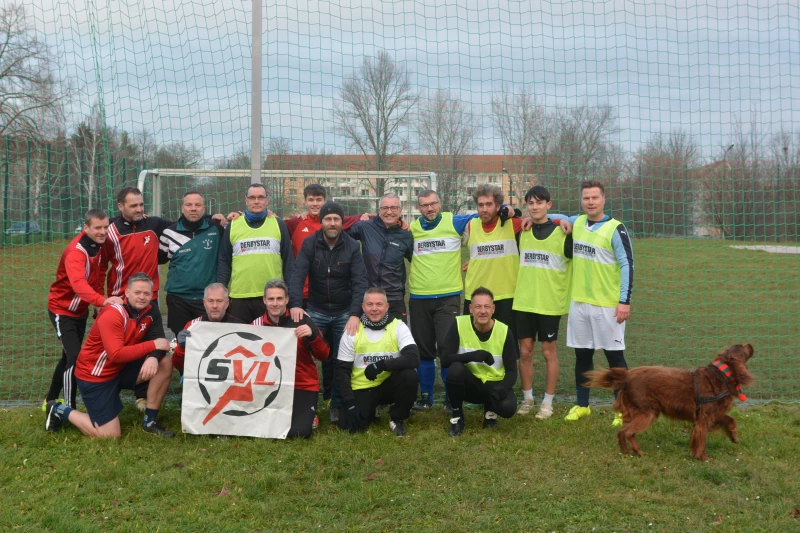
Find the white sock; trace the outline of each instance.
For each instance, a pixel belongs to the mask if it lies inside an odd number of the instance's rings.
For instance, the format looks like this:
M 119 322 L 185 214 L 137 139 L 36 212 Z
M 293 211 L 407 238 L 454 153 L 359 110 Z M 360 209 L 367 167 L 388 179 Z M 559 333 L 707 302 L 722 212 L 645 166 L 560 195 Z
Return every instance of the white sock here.
M 542 404 L 552 405 L 553 399 L 554 399 L 554 395 L 546 393 L 544 395 L 544 400 L 543 398 Z
M 533 400 L 533 396 L 532 389 L 530 390 L 525 390 L 521 391 L 523 392 L 524 400 Z

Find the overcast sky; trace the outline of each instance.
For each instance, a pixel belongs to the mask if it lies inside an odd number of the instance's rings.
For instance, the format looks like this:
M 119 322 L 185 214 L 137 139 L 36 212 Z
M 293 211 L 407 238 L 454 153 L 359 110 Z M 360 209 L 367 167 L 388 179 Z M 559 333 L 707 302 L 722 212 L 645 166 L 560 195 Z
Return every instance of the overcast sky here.
M 621 130 L 617 140 L 625 151 L 633 151 L 654 133 L 682 129 L 695 136 L 707 158 L 729 144 L 732 122 L 757 116 L 763 132 L 800 131 L 800 9 L 796 0 L 710 0 L 697 7 L 694 2 L 650 0 L 590 2 L 500 1 L 494 0 L 342 1 L 265 0 L 263 42 L 263 138 L 287 136 L 298 150 L 314 144 L 344 154 L 346 143 L 331 132 L 331 113 L 342 79 L 360 65 L 363 57 L 383 48 L 408 66 L 416 89 L 424 95 L 432 88 L 449 88 L 483 117 L 482 153 L 503 153 L 500 141 L 490 126 L 490 95 L 504 85 L 529 87 L 546 106 L 608 103 L 617 108 Z M 80 89 L 80 97 L 69 111 L 76 123 L 95 101 L 102 100 L 110 124 L 132 132 L 148 129 L 162 142 L 181 141 L 198 145 L 208 159 L 249 147 L 251 57 L 249 0 L 23 0 L 40 34 L 56 53 L 61 75 Z

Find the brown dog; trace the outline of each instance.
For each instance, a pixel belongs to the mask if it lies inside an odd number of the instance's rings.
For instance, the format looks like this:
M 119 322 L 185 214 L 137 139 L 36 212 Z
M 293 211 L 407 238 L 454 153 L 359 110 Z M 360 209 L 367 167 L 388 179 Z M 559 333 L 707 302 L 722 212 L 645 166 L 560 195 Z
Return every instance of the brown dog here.
M 694 371 L 658 366 L 646 366 L 628 370 L 620 368 L 587 372 L 587 386 L 619 390 L 619 394 L 613 406 L 615 411 L 622 413 L 624 423 L 618 434 L 619 445 L 623 453 L 629 453 L 628 442 L 636 455 L 643 455 L 635 436 L 648 428 L 661 413 L 670 418 L 694 422 L 694 427 L 691 436 L 690 446 L 692 455 L 697 459 L 706 460 L 706 445 L 708 432 L 720 427 L 725 430 L 734 443 L 738 442 L 735 419 L 727 415 L 737 394 L 742 401 L 746 399 L 741 392 L 741 386 L 746 386 L 753 381 L 746 364 L 753 355 L 753 347 L 749 344 L 733 345 L 717 355 L 717 359 L 708 366 Z

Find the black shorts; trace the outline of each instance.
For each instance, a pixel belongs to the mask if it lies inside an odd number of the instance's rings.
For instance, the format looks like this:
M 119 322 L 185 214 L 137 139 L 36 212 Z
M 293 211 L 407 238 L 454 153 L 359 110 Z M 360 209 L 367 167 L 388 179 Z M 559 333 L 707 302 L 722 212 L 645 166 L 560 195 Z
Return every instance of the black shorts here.
M 518 339 L 532 338 L 542 342 L 549 342 L 557 340 L 561 315 L 554 316 L 514 310 L 517 335 Z
M 77 384 L 91 421 L 97 427 L 102 426 L 116 418 L 123 409 L 123 405 L 119 395 L 121 389 L 134 389 L 142 366 L 145 361 L 145 357 L 127 364 L 120 374 L 108 381 L 100 382 L 85 381 L 78 379 Z

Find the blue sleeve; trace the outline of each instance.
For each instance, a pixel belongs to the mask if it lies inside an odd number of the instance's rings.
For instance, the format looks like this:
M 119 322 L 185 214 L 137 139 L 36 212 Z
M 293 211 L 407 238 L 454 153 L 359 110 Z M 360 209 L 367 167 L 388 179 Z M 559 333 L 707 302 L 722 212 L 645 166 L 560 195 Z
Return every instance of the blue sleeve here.
M 458 214 L 453 216 L 453 224 L 455 228 L 459 235 L 463 235 L 467 225 L 469 224 L 471 220 L 478 217 L 477 213 L 472 214 Z
M 621 286 L 619 303 L 630 304 L 632 291 L 634 267 L 634 262 L 631 241 L 628 233 L 624 225 L 620 223 L 613 235 L 611 244 L 616 258 L 621 270 Z
M 548 213 L 547 217 L 551 220 L 557 223 L 559 220 L 566 219 L 570 224 L 574 225 L 575 221 L 578 219 L 580 215 L 575 215 L 571 216 L 562 214 L 554 213 Z
M 365 221 L 360 221 L 344 231 L 353 238 L 357 240 L 362 240 L 362 228 Z

